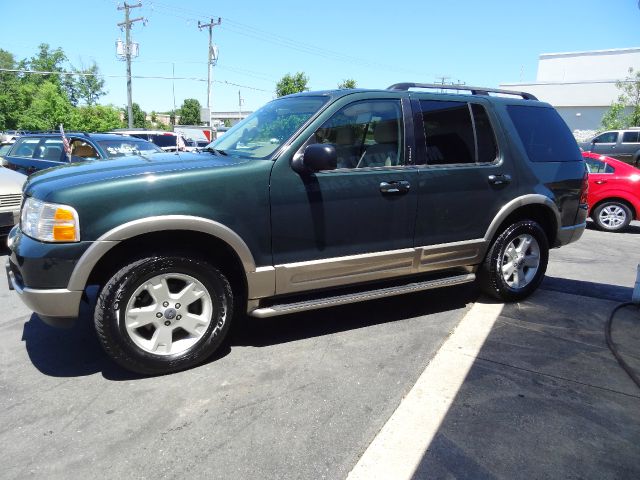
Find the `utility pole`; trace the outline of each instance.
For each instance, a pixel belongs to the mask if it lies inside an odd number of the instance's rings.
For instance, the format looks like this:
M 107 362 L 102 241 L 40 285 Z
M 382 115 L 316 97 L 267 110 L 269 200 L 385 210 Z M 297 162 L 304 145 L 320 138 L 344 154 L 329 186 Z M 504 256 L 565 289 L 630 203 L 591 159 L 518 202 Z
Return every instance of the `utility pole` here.
M 239 89 L 238 93 L 239 107 L 239 120 L 237 121 L 241 121 L 242 119 L 242 105 L 244 101 L 244 100 L 241 96 L 241 92 Z
M 117 9 L 125 11 L 125 20 L 117 25 L 122 29 L 124 27 L 126 34 L 123 52 L 127 65 L 127 95 L 128 103 L 127 107 L 128 117 L 128 128 L 133 128 L 132 95 L 131 72 L 131 58 L 138 55 L 138 51 L 137 44 L 132 44 L 131 39 L 131 26 L 136 22 L 141 21 L 146 24 L 146 19 L 141 17 L 130 19 L 130 9 L 142 7 L 142 3 L 138 3 L 134 5 L 130 5 L 124 1 L 124 6 L 118 6 Z
M 209 34 L 208 63 L 207 92 L 207 105 L 209 120 L 209 126 L 212 127 L 212 111 L 211 106 L 212 94 L 211 90 L 212 78 L 212 68 L 217 62 L 218 53 L 217 48 L 213 44 L 213 39 L 212 35 L 213 27 L 221 24 L 221 18 L 219 17 L 215 23 L 212 18 L 207 25 L 198 21 L 198 27 L 200 31 L 204 28 L 208 28 Z

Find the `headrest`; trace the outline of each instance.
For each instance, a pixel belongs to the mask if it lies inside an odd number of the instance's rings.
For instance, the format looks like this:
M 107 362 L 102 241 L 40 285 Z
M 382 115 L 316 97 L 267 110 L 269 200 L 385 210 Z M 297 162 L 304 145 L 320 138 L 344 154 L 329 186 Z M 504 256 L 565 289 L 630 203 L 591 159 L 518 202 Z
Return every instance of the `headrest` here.
M 374 132 L 374 138 L 377 143 L 397 143 L 398 137 L 398 125 L 397 120 L 388 120 L 384 121 L 381 121 L 376 124 Z

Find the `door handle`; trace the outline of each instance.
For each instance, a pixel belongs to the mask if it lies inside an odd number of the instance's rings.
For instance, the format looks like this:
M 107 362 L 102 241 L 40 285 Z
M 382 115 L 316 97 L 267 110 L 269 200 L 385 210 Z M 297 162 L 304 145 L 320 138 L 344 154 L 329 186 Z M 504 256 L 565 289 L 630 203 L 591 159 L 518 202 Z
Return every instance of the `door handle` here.
M 600 185 L 603 184 L 607 183 L 607 181 L 605 180 L 596 180 L 595 183 L 596 184 Z
M 410 189 L 410 183 L 407 181 L 393 181 L 389 182 L 380 182 L 380 189 L 381 193 L 386 194 L 402 194 L 407 193 Z
M 496 185 L 507 184 L 511 182 L 511 176 L 507 174 L 499 174 L 497 175 L 489 175 L 488 178 L 489 183 Z

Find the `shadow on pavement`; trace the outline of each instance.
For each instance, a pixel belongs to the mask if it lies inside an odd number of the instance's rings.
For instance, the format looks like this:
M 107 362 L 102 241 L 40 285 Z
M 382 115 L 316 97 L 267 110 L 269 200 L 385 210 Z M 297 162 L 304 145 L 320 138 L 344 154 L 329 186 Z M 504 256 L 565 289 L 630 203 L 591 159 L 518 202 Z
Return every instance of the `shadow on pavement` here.
M 250 318 L 243 322 L 242 329 L 237 329 L 207 363 L 213 362 L 229 354 L 234 346 L 249 346 L 263 347 L 391 322 L 464 307 L 477 298 L 478 292 L 472 284 L 439 290 L 395 297 L 306 313 L 261 320 Z M 46 375 L 58 377 L 67 377 L 91 375 L 100 372 L 108 380 L 118 381 L 144 378 L 120 367 L 108 358 L 102 349 L 94 330 L 92 317 L 93 305 L 83 304 L 78 321 L 69 329 L 54 328 L 44 324 L 35 313 L 24 326 L 22 339 L 25 343 L 30 360 L 37 369 Z
M 630 300 L 631 288 L 550 277 L 544 280 L 543 287 L 525 301 L 504 305 L 451 404 L 443 420 L 414 472 L 413 479 L 448 478 L 488 479 L 501 478 L 640 478 L 640 392 L 620 367 L 606 345 L 603 326 L 616 303 Z M 614 325 L 614 339 L 624 340 L 635 337 L 635 344 L 622 345 L 630 352 L 638 352 L 638 310 L 628 310 Z

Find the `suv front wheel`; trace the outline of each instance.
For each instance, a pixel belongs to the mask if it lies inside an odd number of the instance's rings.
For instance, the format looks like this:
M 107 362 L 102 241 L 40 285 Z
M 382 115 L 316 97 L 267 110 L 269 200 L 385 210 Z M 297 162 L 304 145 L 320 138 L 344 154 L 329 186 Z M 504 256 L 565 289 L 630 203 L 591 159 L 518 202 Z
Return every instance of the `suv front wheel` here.
M 531 294 L 541 283 L 547 268 L 549 247 L 547 237 L 544 231 L 536 221 L 524 220 L 511 225 L 498 236 L 491 246 L 484 261 L 481 265 L 478 274 L 480 286 L 484 292 L 502 301 L 508 302 L 522 300 Z
M 177 256 L 155 256 L 141 259 L 127 265 L 114 274 L 101 291 L 96 307 L 94 318 L 96 330 L 101 343 L 108 355 L 125 368 L 141 374 L 165 374 L 188 368 L 203 362 L 220 346 L 229 329 L 233 311 L 233 294 L 228 281 L 222 273 L 205 262 Z

